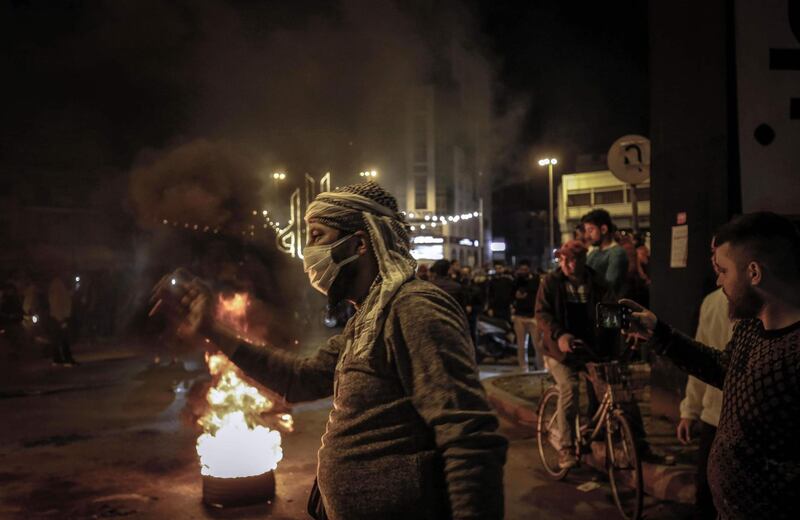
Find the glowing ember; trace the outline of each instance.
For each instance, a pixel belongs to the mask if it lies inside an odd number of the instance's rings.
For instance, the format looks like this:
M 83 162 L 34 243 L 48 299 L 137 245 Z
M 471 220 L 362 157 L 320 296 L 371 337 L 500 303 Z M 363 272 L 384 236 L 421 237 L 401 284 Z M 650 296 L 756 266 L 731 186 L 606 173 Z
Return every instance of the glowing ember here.
M 208 410 L 198 421 L 204 432 L 197 440 L 197 452 L 199 456 L 203 475 L 223 478 L 246 477 L 258 475 L 274 470 L 282 457 L 280 433 L 264 426 L 262 415 L 273 410 L 274 403 L 243 378 L 238 369 L 223 353 L 205 356 L 214 383 L 206 395 Z M 246 312 L 249 301 L 247 294 L 238 293 L 227 299 L 220 296 L 217 311 L 217 318 L 243 332 L 247 330 Z M 281 414 L 276 417 L 278 425 L 291 432 L 293 418 L 288 414 Z

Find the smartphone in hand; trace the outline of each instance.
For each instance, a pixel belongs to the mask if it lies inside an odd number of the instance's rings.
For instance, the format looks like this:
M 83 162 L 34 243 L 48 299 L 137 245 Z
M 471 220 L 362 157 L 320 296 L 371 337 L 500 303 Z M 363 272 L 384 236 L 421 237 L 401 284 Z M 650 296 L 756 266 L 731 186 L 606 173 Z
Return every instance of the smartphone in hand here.
M 598 327 L 608 329 L 628 329 L 630 326 L 630 317 L 632 310 L 627 306 L 616 303 L 598 303 L 596 307 L 596 323 Z

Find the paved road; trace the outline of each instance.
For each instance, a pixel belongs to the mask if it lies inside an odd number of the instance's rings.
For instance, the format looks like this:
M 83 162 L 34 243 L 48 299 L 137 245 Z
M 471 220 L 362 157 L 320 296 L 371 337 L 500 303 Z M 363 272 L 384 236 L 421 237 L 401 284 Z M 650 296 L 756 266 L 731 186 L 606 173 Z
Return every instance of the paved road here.
M 87 361 L 75 368 L 52 367 L 46 362 L 20 363 L 8 367 L 11 375 L 0 384 L 0 415 L 5 426 L 0 432 L 0 518 L 17 520 L 34 518 L 75 519 L 127 517 L 139 519 L 305 518 L 305 502 L 316 464 L 316 451 L 330 405 L 326 400 L 294 408 L 296 431 L 283 437 L 284 458 L 277 471 L 277 497 L 272 505 L 226 510 L 209 510 L 201 504 L 201 484 L 194 447 L 197 435 L 183 418 L 187 392 L 194 383 L 207 377 L 201 358 L 189 356 L 176 365 L 154 367 L 144 348 L 114 346 L 103 352 L 75 350 L 78 357 Z M 541 476 L 530 433 L 503 422 L 503 430 L 512 442 L 505 474 L 507 519 L 617 518 L 607 484 L 585 494 L 575 487 L 598 476 L 589 470 L 575 472 L 567 482 L 551 482 Z M 650 504 L 647 519 L 686 517 L 686 508 L 673 504 Z M 491 374 L 498 368 L 485 366 L 483 372 Z

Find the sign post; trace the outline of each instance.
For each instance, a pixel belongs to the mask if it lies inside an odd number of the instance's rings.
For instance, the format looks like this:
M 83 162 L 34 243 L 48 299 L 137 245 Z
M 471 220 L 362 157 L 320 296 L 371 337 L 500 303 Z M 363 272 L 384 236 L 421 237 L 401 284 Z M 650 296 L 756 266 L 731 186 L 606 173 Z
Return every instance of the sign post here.
M 636 190 L 637 185 L 649 179 L 651 150 L 649 138 L 632 134 L 617 139 L 611 146 L 607 155 L 608 166 L 614 176 L 622 182 L 627 183 L 632 207 L 632 225 L 634 232 L 638 232 L 639 228 L 638 217 L 638 204 Z

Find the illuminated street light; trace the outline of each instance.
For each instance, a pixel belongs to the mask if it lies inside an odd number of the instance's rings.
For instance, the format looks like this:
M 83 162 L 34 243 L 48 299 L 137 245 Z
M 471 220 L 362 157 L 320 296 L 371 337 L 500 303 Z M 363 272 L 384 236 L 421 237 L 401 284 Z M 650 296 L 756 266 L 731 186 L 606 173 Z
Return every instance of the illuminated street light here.
M 377 171 L 375 170 L 369 170 L 365 171 L 359 172 L 360 177 L 377 177 Z
M 548 183 L 549 187 L 548 194 L 549 222 L 549 248 L 551 252 L 555 248 L 554 244 L 553 201 L 553 166 L 557 164 L 558 162 L 556 158 L 545 158 L 538 161 L 539 165 L 548 167 Z
M 277 181 L 280 180 L 285 180 L 286 178 L 286 174 L 282 172 L 276 172 L 272 174 L 273 179 Z

